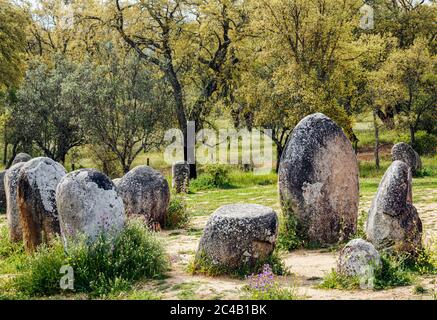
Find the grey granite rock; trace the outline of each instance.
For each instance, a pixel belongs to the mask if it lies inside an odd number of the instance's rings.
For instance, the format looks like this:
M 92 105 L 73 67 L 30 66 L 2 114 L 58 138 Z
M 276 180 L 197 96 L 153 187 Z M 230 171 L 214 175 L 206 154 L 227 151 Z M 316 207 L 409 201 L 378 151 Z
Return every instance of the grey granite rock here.
M 90 243 L 97 239 L 100 235 L 104 234 L 109 239 L 114 239 L 123 228 L 125 221 L 125 215 L 123 201 L 118 195 L 112 182 L 105 174 L 93 169 L 82 169 L 70 173 L 63 177 L 56 189 L 56 203 L 59 216 L 60 228 L 65 248 L 68 248 L 69 241 L 74 241 L 78 239 L 83 239 Z
M 359 191 L 357 159 L 351 143 L 337 124 L 321 113 L 316 113 L 303 118 L 294 129 L 288 141 L 280 161 L 279 174 L 279 189 L 281 205 L 284 213 L 295 216 L 297 223 L 297 234 L 303 240 L 321 245 L 331 244 L 343 240 L 348 239 L 350 235 L 355 233 L 358 213 Z
M 408 165 L 404 162 L 396 160 L 389 166 L 380 183 L 375 197 L 372 202 L 366 226 L 367 239 L 379 250 L 386 249 L 404 252 L 414 253 L 421 247 L 422 225 L 416 209 L 412 204 L 412 194 L 411 171 Z
M 8 223 L 9 231 L 9 237 L 12 242 L 19 242 L 23 241 L 21 222 L 19 211 L 17 193 L 17 186 L 19 174 L 21 169 L 25 162 L 19 162 L 9 168 L 6 172 L 4 179 L 6 198 L 6 215 Z
M 184 161 L 180 161 L 173 164 L 172 169 L 172 186 L 176 193 L 188 193 L 189 185 L 189 178 L 190 170 L 189 165 L 188 163 Z
M 25 153 L 20 153 L 16 155 L 11 165 L 12 166 L 18 163 L 22 162 L 26 162 L 32 159 L 32 158 L 29 154 Z
M 340 252 L 339 257 L 337 264 L 337 271 L 342 274 L 349 276 L 365 277 L 369 275 L 369 269 L 372 268 L 374 269 L 380 266 L 381 260 L 379 253 L 371 243 L 366 241 L 362 239 L 354 239 L 349 242 Z
M 22 167 L 19 174 L 17 186 L 17 195 L 25 249 L 29 252 L 35 251 L 39 244 L 49 242 L 55 235 L 60 233 L 60 229 L 55 198 L 56 187 L 66 172 L 63 166 L 49 158 L 43 157 L 39 157 L 26 162 Z
M 274 249 L 277 237 L 278 227 L 278 220 L 276 212 L 269 207 L 253 204 L 234 204 L 222 206 L 218 209 L 210 216 L 199 244 L 196 256 L 196 260 L 207 258 L 213 264 L 219 266 L 223 266 L 230 269 L 236 269 L 243 266 L 253 266 L 259 261 L 263 261 L 270 256 Z
M 397 160 L 405 162 L 411 169 L 414 176 L 419 170 L 420 170 L 422 165 L 420 157 L 416 151 L 408 144 L 403 142 L 395 144 L 392 148 L 391 153 L 392 157 L 392 161 L 396 161 Z
M 128 216 L 137 216 L 143 219 L 144 222 L 154 228 L 162 227 L 165 223 L 170 197 L 170 191 L 167 181 L 161 173 L 145 165 L 136 167 L 121 178 L 116 187 L 118 193 L 123 200 L 126 212 Z

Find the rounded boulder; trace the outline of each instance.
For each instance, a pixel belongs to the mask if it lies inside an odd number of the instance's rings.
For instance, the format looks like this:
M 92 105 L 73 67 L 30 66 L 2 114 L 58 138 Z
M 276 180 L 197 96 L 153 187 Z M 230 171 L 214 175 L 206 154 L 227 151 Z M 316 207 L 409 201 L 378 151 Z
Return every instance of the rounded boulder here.
M 211 216 L 208 221 L 201 239 L 199 245 L 196 256 L 196 261 L 201 263 L 205 259 L 214 266 L 223 267 L 227 269 L 237 269 L 244 266 L 253 267 L 258 262 L 265 261 L 272 253 L 275 247 L 278 230 L 278 218 L 276 212 L 272 209 L 265 206 L 253 204 L 234 204 L 223 206 L 216 210 Z
M 111 239 L 115 238 L 123 228 L 125 221 L 125 215 L 123 201 L 118 195 L 112 182 L 105 174 L 93 169 L 82 169 L 70 173 L 63 177 L 57 187 L 56 194 L 56 203 L 59 216 L 60 228 L 65 247 L 68 247 L 69 242 L 79 238 L 84 237 L 87 242 L 92 242 L 98 238 L 102 234 Z
M 371 243 L 366 241 L 362 239 L 354 239 L 349 242 L 340 252 L 338 261 L 337 266 L 337 271 L 342 274 L 348 276 L 364 277 L 369 275 L 372 269 L 379 267 L 381 263 L 381 259 L 379 253 Z
M 117 183 L 117 191 L 123 200 L 127 216 L 135 216 L 139 217 L 147 224 L 152 227 L 162 227 L 165 223 L 170 197 L 170 192 L 168 184 L 166 180 L 162 174 L 148 166 L 143 165 L 133 169 L 123 176 Z
M 401 161 L 405 163 L 411 168 L 413 175 L 417 173 L 421 168 L 422 164 L 421 165 L 421 160 L 419 154 L 408 144 L 403 142 L 395 144 L 392 148 L 391 153 L 392 157 L 392 161 L 396 161 L 397 160 Z
M 32 158 L 29 154 L 25 153 L 20 153 L 16 155 L 11 165 L 12 166 L 18 163 L 22 162 L 26 162 L 31 160 Z

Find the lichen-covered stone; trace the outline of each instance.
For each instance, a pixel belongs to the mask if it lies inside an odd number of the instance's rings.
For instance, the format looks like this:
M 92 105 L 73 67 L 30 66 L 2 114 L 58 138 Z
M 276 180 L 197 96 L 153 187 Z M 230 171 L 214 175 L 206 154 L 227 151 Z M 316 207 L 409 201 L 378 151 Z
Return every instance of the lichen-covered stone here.
M 349 242 L 340 252 L 338 261 L 337 266 L 337 271 L 344 275 L 361 277 L 368 276 L 371 268 L 375 269 L 381 265 L 381 259 L 379 253 L 371 243 L 366 241 L 362 239 L 354 239 Z
M 375 197 L 372 202 L 366 226 L 367 239 L 379 250 L 386 249 L 404 252 L 415 253 L 421 246 L 422 228 L 422 224 L 416 209 L 412 204 L 412 194 L 411 171 L 408 165 L 404 162 L 395 160 L 389 167 L 383 177 L 380 183 Z
M 421 162 L 420 157 L 416 151 L 408 144 L 403 142 L 395 144 L 392 148 L 391 153 L 392 157 L 392 161 L 396 161 L 397 160 L 405 162 L 411 169 L 414 176 L 421 168 Z
M 121 178 L 114 178 L 116 179 L 112 179 L 113 184 L 116 186 L 118 186 L 116 185 L 120 182 Z
M 125 220 L 125 215 L 123 201 L 118 195 L 112 182 L 107 176 L 93 169 L 82 169 L 70 173 L 63 177 L 56 189 L 56 203 L 59 216 L 60 228 L 65 247 L 67 248 L 69 241 L 73 241 L 77 239 L 83 239 L 90 243 L 97 239 L 100 235 L 104 234 L 106 238 L 111 239 L 115 238 L 123 228 Z
M 6 209 L 6 197 L 4 179 L 6 171 L 5 170 L 0 172 L 0 214 L 5 213 Z
M 21 169 L 25 162 L 19 162 L 8 169 L 5 174 L 4 181 L 6 197 L 6 215 L 8 224 L 9 232 L 9 237 L 12 242 L 21 242 L 23 239 L 22 231 L 21 222 L 19 211 L 17 195 L 17 186 L 19 174 Z
M 284 213 L 296 217 L 298 236 L 303 240 L 321 245 L 330 244 L 347 239 L 350 235 L 355 233 L 358 213 L 359 192 L 357 159 L 351 143 L 337 124 L 321 113 L 316 113 L 302 119 L 292 132 L 280 161 L 279 174 L 279 189 L 281 204 Z
M 176 193 L 188 193 L 189 185 L 189 180 L 190 170 L 189 165 L 188 163 L 184 161 L 180 161 L 173 164 L 172 169 L 172 186 Z
M 60 229 L 55 197 L 56 187 L 66 172 L 63 166 L 49 158 L 43 157 L 39 157 L 26 162 L 22 167 L 19 174 L 17 185 L 17 195 L 25 249 L 29 252 L 35 251 L 39 244 L 49 242 L 55 235 L 60 233 Z
M 161 173 L 147 166 L 143 165 L 135 168 L 121 178 L 116 187 L 118 193 L 123 200 L 126 212 L 128 216 L 139 216 L 145 223 L 154 228 L 162 227 L 165 223 L 170 197 L 170 191 L 167 181 Z
M 269 207 L 253 204 L 233 204 L 223 206 L 216 210 L 211 216 L 208 221 L 198 247 L 196 258 L 198 262 L 204 259 L 216 266 L 228 269 L 237 269 L 244 266 L 253 266 L 258 262 L 263 261 L 269 257 L 274 249 L 277 237 L 278 227 L 278 220 L 276 212 Z
M 20 153 L 16 155 L 11 165 L 12 166 L 18 163 L 22 162 L 26 162 L 31 160 L 32 158 L 29 154 L 25 153 Z

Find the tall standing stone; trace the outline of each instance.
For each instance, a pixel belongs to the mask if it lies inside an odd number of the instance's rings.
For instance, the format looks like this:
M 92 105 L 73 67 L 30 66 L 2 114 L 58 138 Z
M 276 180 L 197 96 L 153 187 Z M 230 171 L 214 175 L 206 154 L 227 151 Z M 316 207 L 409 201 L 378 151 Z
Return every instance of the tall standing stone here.
M 401 252 L 415 253 L 421 247 L 422 225 L 416 209 L 412 204 L 412 193 L 411 172 L 410 168 L 405 162 L 399 161 L 394 161 L 387 170 L 382 179 L 378 188 L 375 198 L 373 199 L 366 224 L 366 230 L 367 238 L 378 250 L 385 249 Z
M 26 162 L 31 160 L 32 158 L 29 154 L 25 153 L 20 153 L 16 155 L 11 165 L 11 166 L 21 162 Z
M 18 178 L 18 192 L 17 190 L 20 217 L 22 225 L 23 237 L 26 250 L 29 252 L 35 251 L 39 244 L 49 242 L 55 235 L 60 233 L 60 229 L 55 198 L 56 187 L 66 172 L 63 166 L 49 158 L 43 157 L 39 157 L 26 162 L 21 169 Z
M 189 165 L 188 163 L 184 161 L 180 161 L 173 164 L 172 169 L 172 186 L 176 193 L 188 193 L 189 185 L 189 180 L 190 170 Z
M 392 157 L 392 161 L 396 161 L 397 160 L 405 162 L 411 169 L 414 176 L 421 168 L 421 162 L 420 157 L 416 151 L 408 144 L 403 142 L 395 144 L 392 148 L 391 153 Z
M 359 196 L 358 167 L 355 153 L 350 142 L 338 125 L 329 118 L 319 112 L 303 118 L 294 129 L 288 141 L 280 161 L 279 174 L 279 189 L 281 204 L 284 213 L 295 217 L 297 224 L 297 234 L 301 239 L 321 245 L 330 244 L 346 239 L 356 231 Z
M 170 191 L 167 181 L 161 173 L 147 166 L 143 165 L 135 168 L 130 171 L 119 180 L 116 187 L 118 193 L 123 200 L 126 212 L 128 216 L 137 216 L 143 219 L 145 223 L 155 228 L 163 227 L 166 219 L 170 196 Z
M 70 173 L 63 177 L 56 189 L 56 202 L 59 215 L 60 227 L 66 249 L 69 242 L 82 237 L 88 242 L 92 242 L 103 234 L 110 239 L 114 239 L 124 227 L 125 217 L 124 207 L 122 199 L 118 196 L 113 183 L 106 175 L 93 169 L 82 169 Z
M 26 162 L 19 162 L 8 169 L 5 174 L 4 181 L 6 197 L 6 214 L 9 230 L 9 237 L 12 242 L 19 242 L 23 240 L 21 221 L 19 213 L 18 201 L 17 196 L 17 186 L 19 174 L 21 169 Z

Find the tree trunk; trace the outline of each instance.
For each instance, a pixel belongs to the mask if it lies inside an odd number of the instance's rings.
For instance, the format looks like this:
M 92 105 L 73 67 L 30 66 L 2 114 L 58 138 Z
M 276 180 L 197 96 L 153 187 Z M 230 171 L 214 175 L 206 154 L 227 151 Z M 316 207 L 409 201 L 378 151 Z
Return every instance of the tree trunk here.
M 410 132 L 410 144 L 413 149 L 415 148 L 416 141 L 415 140 L 415 130 L 413 125 L 411 125 L 409 126 Z
M 277 144 L 277 158 L 275 172 L 277 173 L 279 172 L 279 168 L 280 162 L 282 155 L 283 151 L 283 147 L 282 146 Z
M 376 111 L 374 111 L 373 114 L 374 130 L 375 140 L 374 155 L 375 161 L 375 165 L 376 169 L 378 169 L 380 168 L 379 149 L 379 127 L 378 127 Z

